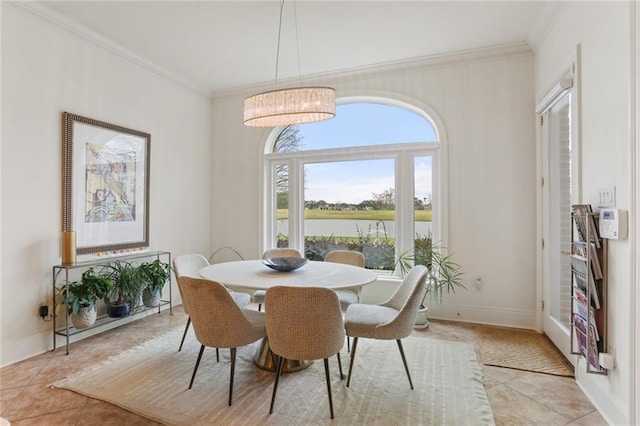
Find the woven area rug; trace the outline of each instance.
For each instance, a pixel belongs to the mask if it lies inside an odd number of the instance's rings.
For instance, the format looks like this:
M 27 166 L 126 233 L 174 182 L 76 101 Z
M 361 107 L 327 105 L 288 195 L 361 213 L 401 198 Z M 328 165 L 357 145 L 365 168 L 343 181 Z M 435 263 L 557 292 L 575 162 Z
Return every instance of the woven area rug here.
M 274 413 L 268 414 L 273 385 L 274 374 L 254 367 L 251 359 L 257 344 L 238 349 L 232 407 L 227 406 L 230 363 L 227 350 L 221 350 L 221 360 L 216 364 L 214 348 L 205 350 L 193 388 L 187 389 L 199 348 L 193 336 L 188 337 L 182 352 L 176 351 L 181 331 L 175 330 L 113 357 L 98 365 L 53 385 L 111 403 L 153 420 L 169 425 L 256 424 L 297 425 L 303 424 L 378 425 L 414 424 L 429 425 L 494 425 L 493 413 L 482 384 L 482 374 L 472 344 L 414 337 L 405 338 L 403 343 L 414 383 L 414 390 L 410 389 L 395 342 L 361 339 L 350 387 L 346 389 L 346 380 L 340 380 L 335 356 L 330 361 L 335 420 L 330 419 L 323 363 L 319 360 L 305 370 L 283 375 L 279 387 Z M 341 355 L 345 368 L 348 363 L 348 354 L 345 349 Z
M 569 377 L 574 377 L 573 371 L 569 366 L 567 362 L 545 336 L 531 330 L 520 330 L 505 328 L 485 328 L 476 330 L 475 342 L 480 361 L 485 365 L 503 367 Z

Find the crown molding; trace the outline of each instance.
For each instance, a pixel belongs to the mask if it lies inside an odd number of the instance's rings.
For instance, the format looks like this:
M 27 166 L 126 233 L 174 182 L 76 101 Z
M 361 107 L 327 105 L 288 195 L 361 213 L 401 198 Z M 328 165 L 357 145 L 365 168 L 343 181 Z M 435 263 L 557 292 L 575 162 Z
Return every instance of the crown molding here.
M 36 17 L 56 28 L 80 38 L 166 79 L 199 96 L 211 99 L 246 95 L 253 92 L 271 89 L 274 81 L 264 82 L 212 91 L 201 85 L 196 84 L 148 60 L 90 29 L 76 21 L 68 18 L 39 2 L 15 0 L 1 0 L 2 7 L 24 12 Z M 403 72 L 418 68 L 431 68 L 481 62 L 533 55 L 533 51 L 526 41 L 450 52 L 405 60 L 387 62 L 308 75 L 297 78 L 279 80 L 279 86 L 283 88 L 289 85 L 300 85 L 300 83 L 313 82 L 356 76 L 366 73 L 374 73 L 381 75 Z
M 25 12 L 40 19 L 55 28 L 77 37 L 87 42 L 97 46 L 178 85 L 199 96 L 209 99 L 209 92 L 207 88 L 196 84 L 152 62 L 129 50 L 117 43 L 95 32 L 76 21 L 68 18 L 41 3 L 33 1 L 5 0 L 1 0 L 2 6 L 18 12 Z
M 342 78 L 374 73 L 381 75 L 393 74 L 401 71 L 405 72 L 419 68 L 433 68 L 471 63 L 476 63 L 527 56 L 533 56 L 533 51 L 525 41 L 444 53 L 405 60 L 388 62 L 309 75 L 297 78 L 278 80 L 278 88 L 284 88 L 290 85 L 298 85 L 310 83 L 319 84 L 338 78 Z M 210 93 L 211 99 L 239 96 L 244 96 L 248 93 L 273 89 L 273 81 L 214 91 Z
M 526 40 L 536 54 L 540 47 L 549 34 L 552 28 L 554 27 L 560 16 L 569 3 L 568 1 L 546 1 L 535 22 Z

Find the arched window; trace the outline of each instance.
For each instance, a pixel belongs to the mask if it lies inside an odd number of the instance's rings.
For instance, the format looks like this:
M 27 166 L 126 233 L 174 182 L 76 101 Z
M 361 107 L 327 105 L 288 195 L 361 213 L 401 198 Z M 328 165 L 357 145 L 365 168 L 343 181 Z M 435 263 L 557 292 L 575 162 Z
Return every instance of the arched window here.
M 439 233 L 434 204 L 439 197 L 436 181 L 437 156 L 439 145 L 438 132 L 431 120 L 414 108 L 379 102 L 354 102 L 337 105 L 335 118 L 322 122 L 291 126 L 277 130 L 265 153 L 265 247 L 291 247 L 299 249 L 309 260 L 323 260 L 328 251 L 339 249 L 357 250 L 364 253 L 367 268 L 392 272 L 399 270 L 398 257 L 422 263 L 421 253 Z

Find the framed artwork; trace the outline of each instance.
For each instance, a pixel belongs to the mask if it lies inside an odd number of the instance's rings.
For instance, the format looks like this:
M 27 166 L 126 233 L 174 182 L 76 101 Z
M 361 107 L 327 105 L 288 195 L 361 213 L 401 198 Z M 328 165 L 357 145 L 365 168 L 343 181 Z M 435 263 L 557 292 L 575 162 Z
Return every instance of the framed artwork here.
M 64 112 L 63 117 L 63 183 L 63 231 L 75 231 L 77 254 L 112 252 L 135 248 L 148 247 L 149 193 L 150 134 Z

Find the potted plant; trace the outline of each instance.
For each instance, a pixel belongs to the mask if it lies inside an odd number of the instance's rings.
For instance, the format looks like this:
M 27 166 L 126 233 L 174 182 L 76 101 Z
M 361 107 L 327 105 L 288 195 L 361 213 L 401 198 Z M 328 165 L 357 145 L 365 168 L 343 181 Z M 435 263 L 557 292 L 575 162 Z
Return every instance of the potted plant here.
M 127 316 L 138 306 L 142 292 L 146 283 L 139 268 L 126 261 L 118 260 L 106 266 L 110 271 L 109 277 L 113 285 L 111 293 L 111 302 L 108 307 L 108 315 L 115 318 Z
M 62 302 L 67 305 L 73 327 L 80 329 L 90 327 L 95 323 L 97 316 L 96 304 L 97 300 L 102 299 L 107 303 L 109 294 L 112 288 L 112 284 L 107 276 L 96 273 L 93 266 L 82 273 L 81 281 L 69 283 L 66 290 L 66 296 Z
M 425 328 L 429 325 L 426 313 L 428 309 L 424 303 L 428 295 L 431 300 L 437 303 L 441 303 L 444 292 L 451 293 L 455 293 L 456 288 L 466 288 L 462 279 L 463 274 L 460 270 L 461 266 L 452 259 L 452 254 L 443 254 L 444 247 L 437 244 L 433 244 L 430 237 L 424 237 L 416 246 L 415 251 L 410 250 L 399 254 L 397 259 L 396 264 L 403 276 L 412 268 L 414 264 L 422 264 L 426 266 L 428 270 L 428 274 L 425 284 L 426 291 L 418 311 L 415 328 Z
M 160 304 L 162 296 L 162 289 L 170 276 L 171 270 L 169 264 L 157 259 L 149 263 L 147 262 L 143 263 L 138 267 L 142 276 L 145 281 L 145 286 L 142 295 L 143 304 L 147 307 L 156 307 Z

